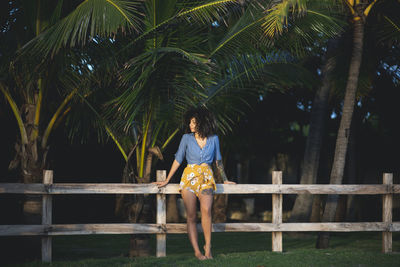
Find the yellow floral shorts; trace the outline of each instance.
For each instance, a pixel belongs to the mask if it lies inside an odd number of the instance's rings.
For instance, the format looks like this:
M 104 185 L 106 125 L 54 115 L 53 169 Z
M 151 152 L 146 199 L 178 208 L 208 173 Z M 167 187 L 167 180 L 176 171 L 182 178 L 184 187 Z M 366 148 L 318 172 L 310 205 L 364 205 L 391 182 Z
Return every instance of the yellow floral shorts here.
M 184 170 L 181 179 L 179 189 L 179 193 L 185 188 L 190 191 L 194 193 L 197 197 L 202 190 L 206 189 L 210 189 L 216 190 L 216 186 L 211 167 L 208 165 L 188 164 Z

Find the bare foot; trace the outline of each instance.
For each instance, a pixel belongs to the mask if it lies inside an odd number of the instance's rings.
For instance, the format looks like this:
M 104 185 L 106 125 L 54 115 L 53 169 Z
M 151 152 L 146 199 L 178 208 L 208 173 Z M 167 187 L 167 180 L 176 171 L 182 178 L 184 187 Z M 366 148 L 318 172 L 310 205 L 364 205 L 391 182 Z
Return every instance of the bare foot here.
M 196 258 L 200 260 L 205 260 L 208 258 L 205 256 L 200 252 L 197 253 L 195 253 Z
M 213 259 L 211 252 L 211 246 L 208 246 L 204 245 L 204 248 L 203 246 L 205 253 L 205 257 L 208 259 Z

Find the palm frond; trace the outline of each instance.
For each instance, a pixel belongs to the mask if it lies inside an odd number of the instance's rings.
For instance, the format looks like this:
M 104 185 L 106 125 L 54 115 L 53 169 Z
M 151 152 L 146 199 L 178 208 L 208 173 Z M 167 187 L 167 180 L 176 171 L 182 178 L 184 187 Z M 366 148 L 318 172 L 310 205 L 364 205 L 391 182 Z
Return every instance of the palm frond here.
M 192 20 L 194 20 L 202 23 L 209 24 L 217 20 L 221 20 L 228 12 L 230 5 L 238 5 L 241 1 L 233 0 L 216 0 L 212 1 L 207 1 L 205 4 L 203 0 L 201 4 L 197 6 L 185 8 L 179 12 L 178 17 L 185 18 L 189 23 Z
M 24 52 L 38 53 L 46 57 L 50 54 L 53 56 L 63 47 L 73 47 L 79 44 L 83 45 L 97 36 L 104 37 L 109 37 L 114 35 L 119 31 L 127 32 L 134 31 L 138 32 L 140 29 L 140 20 L 143 14 L 140 9 L 143 0 L 128 1 L 118 0 L 85 0 L 74 10 L 67 16 L 62 19 L 53 26 L 23 46 L 20 52 L 24 55 Z
M 288 24 L 288 18 L 290 14 L 300 16 L 302 16 L 306 10 L 306 2 L 308 1 L 302 0 L 286 0 L 278 3 L 269 10 L 267 11 L 268 13 L 265 17 L 262 26 L 264 30 L 265 35 L 269 37 L 273 37 L 282 33 L 284 29 Z
M 318 79 L 312 74 L 300 65 L 295 63 L 293 58 L 286 54 L 280 54 L 272 53 L 267 56 L 262 56 L 258 54 L 251 54 L 232 57 L 232 60 L 228 65 L 218 66 L 223 70 L 218 78 L 218 83 L 206 89 L 207 96 L 200 104 L 208 107 L 215 112 L 221 133 L 225 134 L 232 130 L 232 126 L 237 122 L 242 115 L 249 111 L 257 99 L 269 90 L 275 90 L 284 91 L 290 88 L 296 87 L 311 88 L 317 84 Z
M 124 68 L 120 73 L 120 81 L 123 91 L 119 97 L 110 102 L 110 115 L 115 114 L 115 110 L 122 119 L 126 131 L 134 121 L 137 121 L 140 114 L 145 114 L 147 110 L 156 107 L 155 111 L 152 111 L 152 116 L 159 118 L 164 117 L 159 114 L 169 114 L 170 117 L 175 110 L 185 106 L 185 108 L 192 103 L 197 101 L 203 97 L 202 92 L 202 86 L 205 87 L 210 79 L 211 64 L 205 56 L 200 54 L 190 53 L 182 49 L 171 47 L 162 47 L 149 50 L 134 58 L 126 63 Z
M 194 22 L 204 24 L 211 24 L 212 22 L 222 20 L 227 13 L 230 6 L 239 4 L 240 1 L 236 0 L 216 0 L 212 1 L 207 1 L 205 4 L 204 1 L 191 1 L 183 5 L 177 5 L 177 7 L 181 7 L 181 9 L 175 11 L 175 13 L 169 12 L 169 16 L 157 16 L 157 14 L 147 14 L 145 23 L 147 27 L 146 31 L 141 34 L 136 38 L 126 47 L 123 49 L 129 49 L 139 41 L 148 38 L 152 38 L 158 33 L 162 31 L 165 32 L 169 25 L 173 26 L 180 23 L 184 20 L 190 23 Z M 155 7 L 151 6 L 147 8 L 147 12 L 156 12 Z
M 302 57 L 307 54 L 309 47 L 318 42 L 322 42 L 339 34 L 342 30 L 345 24 L 340 14 L 340 6 L 330 2 L 328 6 L 328 1 L 307 1 L 307 8 L 304 1 L 284 1 L 278 3 L 274 1 L 265 6 L 249 6 L 237 22 L 229 29 L 226 35 L 211 53 L 212 56 L 222 60 L 229 61 L 229 55 L 238 53 L 238 51 L 258 52 L 263 51 L 270 54 L 272 51 L 281 52 L 286 51 L 296 56 Z M 267 27 L 265 21 L 269 21 L 272 24 Z M 265 27 L 269 28 L 265 32 Z M 283 29 L 286 31 L 283 35 Z M 279 28 L 277 32 L 276 27 Z
M 286 51 L 298 57 L 303 57 L 309 52 L 311 47 L 325 42 L 329 39 L 337 36 L 343 31 L 345 24 L 344 20 L 333 17 L 323 11 L 315 11 L 309 9 L 306 16 L 296 19 L 289 18 L 289 24 L 285 33 L 272 39 L 267 37 L 262 40 L 268 45 L 272 45 L 277 49 Z
M 233 54 L 240 49 L 244 47 L 250 49 L 255 46 L 260 41 L 261 31 L 261 25 L 264 19 L 263 14 L 263 8 L 257 5 L 249 5 L 244 12 L 236 22 L 233 26 L 228 28 L 226 33 L 216 46 L 211 52 L 210 55 L 213 56 L 217 53 L 224 53 L 225 50 L 231 50 L 226 53 Z
M 324 31 L 324 26 L 340 28 L 340 21 L 334 18 L 335 14 L 337 16 L 343 12 L 342 4 L 338 1 L 321 0 L 321 1 L 291 0 L 285 0 L 275 5 L 267 11 L 262 25 L 266 38 L 273 38 L 280 35 L 291 26 L 290 17 L 293 21 L 304 17 L 308 17 L 310 13 L 320 16 L 319 26 L 312 29 L 313 30 L 318 30 L 322 34 L 329 33 Z
M 385 42 L 389 41 L 400 40 L 400 19 L 397 17 L 390 16 L 384 15 L 383 17 L 383 21 L 381 22 L 379 26 L 375 27 L 377 34 L 378 37 L 380 42 Z

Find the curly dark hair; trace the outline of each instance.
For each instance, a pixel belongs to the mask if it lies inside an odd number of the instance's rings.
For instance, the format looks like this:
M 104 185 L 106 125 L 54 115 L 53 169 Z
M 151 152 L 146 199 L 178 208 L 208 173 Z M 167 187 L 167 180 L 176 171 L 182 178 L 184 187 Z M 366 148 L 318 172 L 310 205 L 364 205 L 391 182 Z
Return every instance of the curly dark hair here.
M 196 122 L 196 130 L 200 137 L 203 138 L 211 136 L 215 134 L 216 134 L 217 127 L 215 118 L 212 112 L 207 109 L 208 108 L 202 107 L 198 107 L 196 108 L 192 108 L 188 110 L 185 114 L 184 119 L 184 128 L 186 133 L 191 133 L 189 125 L 192 118 L 195 118 Z

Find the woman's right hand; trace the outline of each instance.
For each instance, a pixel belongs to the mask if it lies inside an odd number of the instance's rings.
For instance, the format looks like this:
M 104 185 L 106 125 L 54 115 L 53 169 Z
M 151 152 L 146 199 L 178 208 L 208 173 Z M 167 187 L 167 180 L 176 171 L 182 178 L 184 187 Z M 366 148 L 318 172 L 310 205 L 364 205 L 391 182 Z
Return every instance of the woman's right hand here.
M 157 184 L 159 188 L 162 187 L 166 186 L 169 182 L 170 181 L 166 180 L 164 181 L 160 181 L 152 182 L 152 184 Z

